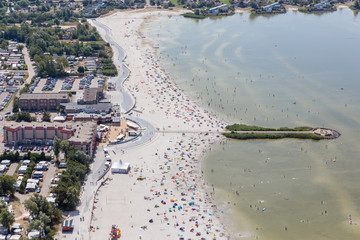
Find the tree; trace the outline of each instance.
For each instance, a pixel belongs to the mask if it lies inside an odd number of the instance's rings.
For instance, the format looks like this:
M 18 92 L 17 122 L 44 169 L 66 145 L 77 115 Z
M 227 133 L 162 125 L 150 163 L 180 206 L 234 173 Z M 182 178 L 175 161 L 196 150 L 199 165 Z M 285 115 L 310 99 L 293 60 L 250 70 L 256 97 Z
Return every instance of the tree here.
M 42 161 L 46 160 L 46 157 L 44 151 L 42 151 L 40 155 L 40 160 Z
M 61 139 L 55 136 L 54 139 L 53 150 L 54 148 L 54 153 L 56 157 L 57 158 L 58 158 L 60 151 L 60 147 Z
M 56 224 L 56 223 L 60 221 L 61 217 L 61 212 L 57 209 L 55 208 L 53 204 L 47 201 L 46 198 L 36 193 L 29 199 L 25 200 L 24 203 L 25 208 L 35 220 L 30 224 L 30 228 L 40 230 L 50 225 L 50 223 Z
M 6 40 L 2 40 L 1 45 L 0 43 L 0 48 L 5 49 L 7 49 L 8 45 L 8 41 Z
M 13 110 L 11 110 L 15 113 L 19 112 L 19 98 L 17 97 L 15 97 L 13 101 Z
M 75 209 L 77 205 L 79 193 L 79 189 L 75 186 L 60 186 L 60 185 L 56 188 L 57 198 L 58 207 L 64 210 L 70 210 L 70 211 Z
M 253 0 L 252 2 L 251 0 L 250 5 L 253 9 L 258 9 L 259 8 L 257 4 L 257 2 L 256 4 Z
M 359 0 L 356 0 L 353 6 L 354 6 L 355 9 L 360 9 L 360 5 Z
M 83 66 L 79 66 L 78 69 L 79 74 L 80 73 L 84 73 L 85 71 L 84 67 Z
M 12 115 L 8 118 L 9 120 L 19 122 L 24 121 L 28 122 L 35 121 L 35 118 L 31 116 L 29 112 L 20 112 Z
M 31 230 L 36 230 L 40 231 L 44 228 L 44 224 L 40 221 L 42 220 L 36 219 L 32 221 L 31 221 L 29 226 Z
M 10 226 L 15 222 L 15 218 L 13 214 L 9 212 L 7 208 L 5 208 L 1 210 L 0 215 L 0 222 L 3 226 L 8 228 L 8 230 L 10 230 Z
M 33 217 L 37 217 L 38 211 L 39 213 L 39 208 L 36 202 L 32 200 L 29 199 L 24 201 L 24 207 L 29 211 L 32 216 Z
M 54 21 L 54 24 L 59 25 L 60 25 L 60 22 L 58 18 L 57 17 Z
M 16 151 L 14 155 L 14 161 L 18 161 L 20 156 L 20 155 L 19 151 Z
M 60 149 L 63 153 L 64 152 L 65 156 L 66 160 L 67 158 L 70 147 L 69 142 L 65 140 L 62 140 L 60 143 Z
M 17 46 L 17 50 L 21 53 L 24 47 L 24 45 L 20 44 L 18 45 Z
M 43 113 L 42 121 L 51 122 L 51 116 L 50 112 L 44 110 Z
M 78 151 L 75 149 L 74 148 L 72 152 L 71 150 L 68 154 L 68 159 L 66 160 L 77 162 L 82 164 L 86 166 L 87 168 L 90 164 L 91 158 L 83 152 L 82 151 Z
M 0 195 L 9 195 L 9 194 L 13 195 L 15 192 L 14 186 L 13 185 L 15 182 L 16 181 L 14 177 L 7 175 L 3 175 L 5 176 L 0 176 Z
M 65 68 L 70 66 L 69 65 L 69 64 L 66 58 L 62 56 L 61 57 L 57 57 L 56 59 L 56 63 L 57 69 L 59 73 L 59 74 L 63 74 L 65 72 Z

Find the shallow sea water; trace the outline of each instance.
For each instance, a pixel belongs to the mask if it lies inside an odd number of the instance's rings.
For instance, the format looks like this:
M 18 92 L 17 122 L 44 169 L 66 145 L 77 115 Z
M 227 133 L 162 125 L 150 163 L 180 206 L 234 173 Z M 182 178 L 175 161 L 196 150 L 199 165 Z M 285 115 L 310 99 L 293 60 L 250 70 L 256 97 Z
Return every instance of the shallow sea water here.
M 160 60 L 170 77 L 191 97 L 226 120 L 234 122 L 271 127 L 319 126 L 337 129 L 342 135 L 339 139 L 320 142 L 297 140 L 253 141 L 231 141 L 212 150 L 203 162 L 203 169 L 208 182 L 216 188 L 216 198 L 224 212 L 231 227 L 246 239 L 360 239 L 360 127 L 360 79 L 359 75 L 360 37 L 360 18 L 348 9 L 341 9 L 335 12 L 316 15 L 289 11 L 285 14 L 273 16 L 253 16 L 247 13 L 226 17 L 196 21 L 180 17 L 163 17 L 152 23 L 146 35 L 154 40 L 159 49 Z M 352 224 L 348 224 L 351 216 Z

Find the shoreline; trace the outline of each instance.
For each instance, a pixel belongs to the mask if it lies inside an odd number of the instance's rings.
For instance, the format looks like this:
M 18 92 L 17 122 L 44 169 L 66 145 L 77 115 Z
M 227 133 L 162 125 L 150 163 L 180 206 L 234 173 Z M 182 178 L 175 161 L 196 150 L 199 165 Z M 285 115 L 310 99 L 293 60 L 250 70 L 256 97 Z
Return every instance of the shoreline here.
M 209 114 L 219 120 L 229 125 L 234 123 L 224 118 L 226 116 L 221 116 L 217 113 L 216 113 L 211 109 L 202 104 L 199 100 L 197 100 L 189 94 L 185 95 L 193 102 L 208 113 Z M 146 37 L 143 38 L 143 43 L 144 45 L 148 45 L 153 49 L 155 56 L 159 63 L 160 68 L 161 72 L 162 70 L 166 76 L 171 80 L 169 73 L 167 73 L 164 66 L 163 67 L 162 59 L 161 61 L 158 53 L 158 49 L 160 48 L 155 47 L 153 41 Z M 148 18 L 144 20 L 139 29 L 139 33 L 142 34 L 141 31 L 146 31 L 148 27 L 147 25 L 154 21 L 154 19 L 150 20 L 150 18 Z M 174 81 L 172 81 L 173 85 L 179 90 L 182 92 L 186 92 Z M 155 19 L 158 20 L 160 19 Z
M 223 219 L 212 197 L 212 193 L 208 191 L 210 187 L 205 184 L 201 169 L 201 162 L 213 145 L 221 142 L 224 138 L 220 136 L 214 136 L 226 124 L 209 111 L 204 109 L 191 99 L 173 82 L 169 78 L 156 55 L 157 49 L 145 42 L 141 32 L 142 25 L 149 19 L 139 15 L 150 13 L 141 11 L 132 11 L 116 13 L 106 18 L 96 19 L 101 23 L 112 29 L 109 25 L 119 27 L 121 23 L 117 21 L 116 17 L 122 14 L 122 23 L 126 26 L 132 24 L 137 26 L 131 28 L 127 27 L 123 32 L 111 32 L 114 42 L 121 41 L 121 35 L 130 40 L 119 42 L 127 57 L 124 61 L 130 69 L 129 81 L 124 82 L 124 88 L 129 89 L 137 100 L 137 108 L 143 111 L 140 117 L 149 121 L 159 131 L 174 130 L 180 133 L 154 133 L 154 140 L 134 148 L 122 150 L 123 146 L 109 147 L 111 158 L 116 158 L 117 151 L 121 150 L 122 155 L 133 167 L 133 171 L 128 175 L 109 175 L 113 181 L 108 182 L 109 186 L 120 178 L 122 183 L 126 182 L 131 186 L 129 198 L 133 199 L 129 203 L 132 207 L 141 208 L 148 207 L 158 202 L 152 197 L 145 196 L 143 191 L 136 192 L 132 191 L 138 183 L 133 176 L 144 176 L 147 186 L 150 180 L 157 183 L 152 189 L 161 181 L 160 186 L 164 186 L 166 177 L 163 170 L 165 165 L 170 167 L 166 173 L 170 173 L 172 182 L 165 184 L 169 189 L 174 183 L 174 179 L 178 180 L 171 193 L 178 201 L 182 199 L 183 209 L 178 209 L 178 213 L 173 215 L 174 227 L 166 236 L 172 240 L 174 235 L 178 237 L 185 236 L 196 238 L 196 231 L 191 220 L 197 219 L 198 228 L 203 228 L 202 232 L 203 236 L 211 235 L 217 239 L 228 239 L 229 231 L 224 231 L 225 227 Z M 132 239 L 138 238 L 134 235 L 136 222 L 144 222 L 143 215 L 136 212 L 130 215 L 130 219 L 134 221 L 130 227 L 132 231 L 126 232 L 126 227 L 122 225 L 129 221 L 119 217 L 119 223 L 111 223 L 108 227 L 108 231 L 113 224 L 117 225 L 121 228 L 125 238 Z M 114 190 L 108 189 L 105 185 L 98 196 L 99 200 L 97 205 L 102 209 L 100 213 L 97 206 L 94 212 L 94 221 L 93 225 L 100 224 L 96 219 L 103 219 L 102 214 L 103 208 L 109 208 L 108 197 Z M 167 145 L 164 155 L 164 165 L 157 163 L 143 163 L 140 159 L 158 156 L 158 154 L 152 155 L 153 151 L 160 151 L 158 147 L 163 144 Z M 171 221 L 167 218 L 167 225 L 161 220 L 160 226 L 153 224 L 155 231 L 141 230 L 141 234 L 150 236 L 167 230 L 163 227 L 169 226 Z M 100 230 L 90 234 L 97 238 L 103 236 L 105 230 L 100 226 Z M 140 77 L 141 69 L 145 72 L 149 83 Z M 152 215 L 154 224 L 158 217 L 163 213 L 158 211 L 156 216 Z M 172 215 L 173 211 L 159 208 L 164 211 L 163 214 Z M 164 117 L 168 118 L 167 126 L 158 126 L 164 121 Z M 162 95 L 163 99 L 155 98 L 154 93 Z M 131 156 L 135 150 L 138 154 L 137 159 Z M 101 199 L 104 195 L 107 200 L 105 206 Z M 185 145 L 191 146 L 186 150 L 180 150 Z M 142 89 L 140 85 L 145 85 L 143 94 L 139 93 Z M 178 225 L 184 225 L 181 230 L 175 229 Z M 205 125 L 209 135 L 203 134 Z M 127 194 L 125 185 L 121 194 Z M 184 133 L 190 130 L 195 131 L 200 133 Z M 187 112 L 178 111 L 185 106 Z M 171 104 L 166 103 L 167 98 L 171 98 Z M 174 12 L 160 11 L 167 15 Z M 149 205 L 144 199 L 148 199 L 153 204 Z M 153 115 L 164 115 L 158 119 Z M 155 104 L 150 105 L 149 100 L 153 100 Z M 113 21 L 105 23 L 107 19 L 113 19 Z M 179 149 L 170 153 L 169 149 Z M 147 176 L 146 168 L 151 174 Z M 177 139 L 174 146 L 173 138 Z M 136 204 L 140 197 L 142 201 Z M 167 195 L 165 190 L 162 195 Z M 141 147 L 141 153 L 137 150 Z M 190 188 L 187 184 L 193 184 Z M 139 61 L 145 58 L 144 62 Z M 192 232 L 188 230 L 192 227 Z M 162 80 L 159 84 L 158 79 Z M 151 211 L 150 207 L 147 212 Z

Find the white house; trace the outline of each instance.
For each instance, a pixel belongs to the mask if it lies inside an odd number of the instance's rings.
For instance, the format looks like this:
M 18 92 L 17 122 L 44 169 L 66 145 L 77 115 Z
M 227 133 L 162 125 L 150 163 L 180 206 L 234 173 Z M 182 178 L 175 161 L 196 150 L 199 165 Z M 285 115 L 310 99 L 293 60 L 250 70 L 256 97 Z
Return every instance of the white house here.
M 265 10 L 267 12 L 272 12 L 273 9 L 276 9 L 280 7 L 280 5 L 277 1 L 276 3 L 270 4 L 262 7 L 264 11 Z
M 218 6 L 217 6 L 209 9 L 209 13 L 211 13 L 218 14 L 220 10 L 225 11 L 227 11 L 229 9 L 228 6 L 229 5 L 223 4 Z

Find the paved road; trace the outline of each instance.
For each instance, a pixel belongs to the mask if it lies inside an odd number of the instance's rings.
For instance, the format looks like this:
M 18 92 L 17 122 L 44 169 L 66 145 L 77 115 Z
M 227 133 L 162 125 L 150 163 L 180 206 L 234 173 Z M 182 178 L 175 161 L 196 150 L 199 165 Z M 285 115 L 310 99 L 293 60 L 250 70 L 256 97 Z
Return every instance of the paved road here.
M 12 176 L 15 172 L 16 169 L 18 165 L 18 163 L 12 163 L 9 168 L 9 169 L 6 174 L 7 175 L 8 175 Z
M 109 81 L 115 84 L 115 89 L 123 95 L 123 101 L 121 102 L 121 106 L 123 113 L 127 113 L 134 107 L 136 102 L 134 98 L 128 91 L 124 89 L 123 84 L 125 80 L 129 77 L 130 72 L 129 68 L 125 65 L 124 61 L 126 57 L 126 53 L 110 36 L 110 29 L 103 24 L 95 20 L 89 20 L 90 23 L 96 27 L 101 35 L 111 46 L 113 50 L 114 56 L 113 54 L 114 63 L 117 67 L 118 71 L 118 76 L 109 79 Z
M 29 54 L 27 50 L 28 50 L 26 46 L 23 47 L 22 54 L 23 52 L 25 62 L 28 67 L 28 77 L 24 82 L 24 84 L 19 87 L 19 89 L 23 88 L 25 85 L 25 83 L 30 83 L 31 80 L 35 75 L 34 67 L 32 66 Z M 8 112 L 8 111 L 12 112 L 12 109 L 13 105 L 11 100 L 6 108 L 3 109 L 3 112 Z M 15 96 L 19 96 L 19 92 L 21 91 L 19 91 L 15 93 Z
M 62 234 L 62 237 L 68 239 L 90 239 L 89 228 L 91 221 L 91 215 L 95 191 L 100 185 L 100 181 L 98 182 L 99 177 L 103 174 L 105 165 L 105 155 L 103 151 L 103 147 L 98 147 L 95 155 L 93 164 L 91 166 L 91 171 L 88 175 L 84 185 L 78 208 L 79 210 L 68 213 L 68 216 L 74 219 L 74 230 L 72 234 Z M 115 77 L 110 80 L 116 82 L 116 92 L 112 94 L 118 97 L 122 97 L 121 106 L 123 113 L 127 113 L 131 111 L 135 105 L 135 100 L 130 93 L 123 88 L 123 83 L 128 77 L 130 72 L 123 62 L 126 57 L 124 50 L 115 42 L 110 37 L 110 29 L 95 20 L 90 20 L 90 23 L 97 27 L 100 33 L 105 40 L 109 42 L 114 52 L 115 63 L 119 72 L 119 76 Z M 139 124 L 143 130 L 142 131 L 142 135 L 134 141 L 122 144 L 108 146 L 107 148 L 125 149 L 141 145 L 149 141 L 154 137 L 155 129 L 150 123 L 140 118 L 132 116 L 124 116 L 127 118 Z
M 139 124 L 143 130 L 142 129 L 141 134 L 142 134 L 137 140 L 121 144 L 111 145 L 108 147 L 113 146 L 119 150 L 119 149 L 123 149 L 135 147 L 143 144 L 151 140 L 154 136 L 155 132 L 155 128 L 148 122 L 140 118 L 132 116 L 125 116 L 126 118 Z
M 105 161 L 105 155 L 103 151 L 103 147 L 97 147 L 95 156 L 94 161 L 91 165 L 91 170 L 86 179 L 80 199 L 80 203 L 77 211 L 66 213 L 69 217 L 74 219 L 74 229 L 73 233 L 61 234 L 63 238 L 75 240 L 83 239 L 84 240 L 89 240 L 89 229 L 91 217 L 91 209 L 93 205 L 94 194 L 96 190 L 101 183 L 97 181 L 103 172 Z M 84 218 L 84 220 L 80 220 L 80 218 Z
M 51 179 L 54 178 L 55 172 L 56 172 L 56 168 L 55 164 L 50 164 L 49 167 L 48 171 L 47 171 L 45 179 L 44 178 L 43 183 L 40 194 L 41 195 L 45 197 L 47 197 L 49 193 L 51 183 Z
M 91 171 L 88 175 L 83 190 L 78 208 L 78 210 L 67 214 L 74 219 L 74 230 L 72 234 L 62 234 L 62 237 L 68 239 L 89 239 L 89 228 L 91 220 L 91 214 L 93 203 L 94 196 L 96 189 L 100 186 L 100 181 L 98 182 L 99 177 L 101 176 L 104 171 L 105 161 L 105 155 L 103 151 L 103 147 L 98 147 L 96 150 L 96 154 L 94 158 L 94 161 L 91 166 Z M 135 141 L 122 144 L 114 145 L 105 147 L 110 150 L 114 148 L 118 150 L 119 149 L 126 149 L 138 146 L 152 140 L 151 139 L 154 135 L 155 130 L 153 126 L 144 120 L 136 117 L 130 116 L 125 116 L 129 119 L 136 122 L 140 125 L 142 129 L 147 129 L 142 131 L 142 136 Z M 80 220 L 80 218 L 84 218 L 84 220 Z
M 31 80 L 35 75 L 34 67 L 32 65 L 29 54 L 28 50 L 26 46 L 25 45 L 22 51 L 22 52 L 24 56 L 25 63 L 28 67 L 28 73 L 29 73 L 28 77 L 25 81 L 26 83 L 30 83 Z

